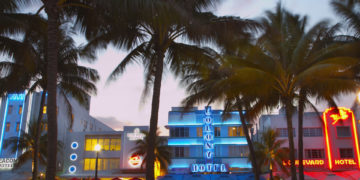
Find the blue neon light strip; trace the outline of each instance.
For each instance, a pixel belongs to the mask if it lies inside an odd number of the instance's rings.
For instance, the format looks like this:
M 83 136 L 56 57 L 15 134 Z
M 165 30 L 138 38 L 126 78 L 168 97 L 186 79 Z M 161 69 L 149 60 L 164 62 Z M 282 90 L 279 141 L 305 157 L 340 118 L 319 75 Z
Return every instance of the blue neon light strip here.
M 0 142 L 0 154 L 1 156 L 3 142 L 4 134 L 5 125 L 7 116 L 7 112 L 9 99 L 7 97 L 6 102 L 4 114 L 2 129 L 1 133 Z
M 23 100 L 22 109 L 21 117 L 20 121 L 20 125 L 18 135 L 18 139 L 17 148 L 15 156 L 15 158 L 17 158 L 18 150 L 19 140 L 21 133 L 22 124 L 24 113 L 24 108 L 25 110 L 24 104 L 25 106 L 25 100 Z M 25 93 L 24 94 L 25 96 Z
M 230 164 L 229 167 L 234 168 L 252 168 L 252 165 L 249 163 L 233 163 L 235 164 Z
M 231 144 L 246 145 L 247 143 L 246 139 L 244 138 L 215 138 L 215 140 L 214 144 Z
M 182 138 L 180 139 L 168 139 L 168 145 L 171 146 L 182 146 L 199 145 L 203 145 L 203 139 L 201 138 Z M 246 139 L 242 137 L 238 138 L 227 138 L 223 137 L 225 138 L 215 138 L 214 143 L 215 144 L 222 145 L 229 144 L 246 145 L 247 143 Z

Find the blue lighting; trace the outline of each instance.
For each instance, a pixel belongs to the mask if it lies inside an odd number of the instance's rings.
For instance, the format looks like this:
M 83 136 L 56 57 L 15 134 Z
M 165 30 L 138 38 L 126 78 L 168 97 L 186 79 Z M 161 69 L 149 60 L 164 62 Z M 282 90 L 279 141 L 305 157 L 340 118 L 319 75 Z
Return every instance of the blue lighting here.
M 69 167 L 69 172 L 71 173 L 75 173 L 76 171 L 76 166 L 72 165 Z
M 70 155 L 70 160 L 75 161 L 77 160 L 77 154 L 74 153 Z
M 178 145 L 182 146 L 195 145 L 204 145 L 204 143 L 202 139 L 198 138 L 191 138 L 193 139 L 187 138 L 189 139 L 168 139 L 168 145 L 171 146 L 180 146 Z
M 225 164 L 215 164 L 210 163 L 206 164 L 192 164 L 191 167 L 191 172 L 195 173 L 198 172 L 227 172 L 227 169 Z
M 18 136 L 18 140 L 17 147 L 18 147 L 19 143 L 19 139 L 21 134 L 22 123 L 24 114 L 24 109 L 25 109 L 24 105 L 25 103 L 25 99 L 22 104 L 22 109 L 20 123 L 19 131 Z M 15 158 L 17 158 L 18 150 L 18 148 L 17 149 L 16 151 Z M 21 94 L 25 96 L 25 92 L 24 94 Z
M 215 138 L 215 143 L 213 144 L 238 144 L 242 145 L 242 144 L 246 145 L 247 143 L 246 139 L 244 138 Z
M 78 147 L 78 143 L 76 142 L 72 142 L 71 145 L 72 150 L 73 149 L 77 149 Z
M 8 99 L 14 101 L 21 101 L 25 100 L 25 93 L 21 93 L 23 94 L 8 94 Z
M 174 165 L 170 165 L 169 168 L 169 169 L 180 168 L 188 168 L 189 166 L 189 164 L 178 164 Z
M 233 163 L 235 164 L 230 164 L 229 167 L 234 168 L 252 168 L 252 165 L 249 163 Z
M 3 122 L 1 134 L 0 141 L 0 154 L 1 156 L 3 142 L 4 132 L 5 126 L 7 115 L 9 99 L 7 97 L 5 108 Z

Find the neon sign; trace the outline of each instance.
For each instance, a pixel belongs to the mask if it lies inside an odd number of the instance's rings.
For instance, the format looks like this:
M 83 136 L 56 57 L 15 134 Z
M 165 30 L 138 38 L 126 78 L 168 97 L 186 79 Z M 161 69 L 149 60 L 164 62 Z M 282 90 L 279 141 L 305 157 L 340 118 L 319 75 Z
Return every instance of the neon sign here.
M 142 156 L 141 156 L 137 154 L 132 154 L 134 155 L 130 156 L 128 161 L 129 165 L 135 168 L 140 167 L 143 159 Z
M 13 168 L 14 166 L 14 164 L 16 160 L 16 158 L 0 158 L 0 170 L 9 170 Z
M 23 93 L 21 94 L 8 94 L 9 101 L 10 100 L 17 101 L 21 101 L 25 99 L 25 94 Z
M 127 133 L 127 137 L 128 137 L 130 141 L 143 140 L 145 136 L 145 134 L 141 133 L 139 128 L 135 128 L 133 133 Z
M 303 160 L 303 165 L 306 166 L 321 166 L 325 164 L 324 160 Z M 291 164 L 290 160 L 286 161 L 283 161 L 283 165 L 286 166 L 290 166 Z M 298 166 L 299 164 L 299 160 L 295 160 L 295 165 Z
M 334 166 L 340 167 L 344 165 L 348 165 L 347 166 L 351 165 L 353 166 L 358 165 L 358 168 L 360 168 L 360 156 L 359 145 L 358 141 L 357 128 L 354 115 L 352 111 L 351 110 L 347 108 L 341 107 L 336 108 L 332 107 L 325 110 L 323 114 L 324 127 L 325 135 L 325 139 L 328 163 L 330 171 L 331 170 L 333 170 Z M 336 125 L 339 120 L 343 121 L 343 123 L 347 123 L 352 126 L 352 138 L 354 143 L 353 146 L 355 150 L 356 148 L 356 160 L 354 159 L 338 159 L 334 158 L 333 154 L 332 153 L 332 146 L 330 143 L 330 135 L 335 134 L 334 128 L 336 128 Z M 327 125 L 329 124 L 333 125 L 331 126 Z
M 203 133 L 204 147 L 203 145 L 204 153 L 204 159 L 205 163 L 203 164 L 192 164 L 190 169 L 192 170 L 190 171 L 194 173 L 199 172 L 227 172 L 227 168 L 226 168 L 225 164 L 215 164 L 213 163 L 214 153 L 214 128 L 213 124 L 212 111 L 210 106 L 206 106 L 205 109 L 205 117 L 203 120 Z
M 208 163 L 210 164 L 192 164 L 191 169 L 192 172 L 227 172 L 227 168 L 226 168 L 225 164 L 212 164 Z

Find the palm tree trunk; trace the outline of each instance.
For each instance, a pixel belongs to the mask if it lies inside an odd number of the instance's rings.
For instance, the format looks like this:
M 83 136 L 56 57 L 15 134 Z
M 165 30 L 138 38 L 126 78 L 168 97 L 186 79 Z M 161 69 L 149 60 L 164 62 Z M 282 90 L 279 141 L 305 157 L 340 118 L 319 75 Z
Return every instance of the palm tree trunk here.
M 57 91 L 57 79 L 58 45 L 58 30 L 59 10 L 57 6 L 57 0 L 46 0 L 45 3 L 45 10 L 47 14 L 48 18 L 48 30 L 47 53 L 47 58 L 48 62 L 47 67 L 47 82 L 48 96 L 47 100 L 48 108 L 48 132 L 47 161 L 46 176 L 46 180 L 54 180 L 56 175 L 57 147 L 57 115 L 56 111 L 57 105 L 56 101 Z
M 270 180 L 273 180 L 273 172 L 271 168 L 270 171 Z
M 41 132 L 41 127 L 43 115 L 43 109 L 45 101 L 46 90 L 44 89 L 42 93 L 40 103 L 40 107 L 38 117 L 36 124 L 36 129 L 35 127 L 36 133 L 35 131 L 34 148 L 34 155 L 33 160 L 34 164 L 32 178 L 33 180 L 37 179 L 38 169 L 38 164 L 39 144 L 39 139 Z
M 156 134 L 158 121 L 158 114 L 160 102 L 160 97 L 161 85 L 163 69 L 163 63 L 164 53 L 160 52 L 162 53 L 158 53 L 158 57 L 156 64 L 156 69 L 154 83 L 152 101 L 152 105 L 150 121 L 149 140 L 149 142 L 155 142 L 156 138 Z M 148 149 L 147 149 L 146 170 L 146 179 L 149 180 L 154 180 L 154 164 L 155 156 L 154 152 L 155 148 L 155 143 L 150 143 Z
M 252 168 L 255 178 L 255 180 L 259 180 L 260 179 L 260 175 L 257 163 L 255 156 L 255 150 L 251 139 L 249 133 L 244 114 L 242 112 L 243 110 L 241 105 L 238 105 L 238 110 L 240 118 L 240 119 L 244 133 L 246 138 L 250 153 L 251 160 L 252 166 L 254 168 Z M 237 103 L 240 103 L 240 101 L 237 97 Z
M 305 100 L 306 96 L 305 91 L 306 90 L 302 89 L 300 91 L 299 105 L 298 110 L 298 149 L 299 167 L 299 178 L 300 180 L 304 180 L 304 176 L 303 157 L 303 116 L 305 105 Z
M 285 106 L 287 125 L 288 135 L 290 154 L 290 160 L 291 166 L 290 164 L 291 174 L 291 178 L 292 180 L 296 180 L 297 178 L 295 162 L 295 152 L 293 136 L 293 132 L 292 117 L 292 109 L 293 107 L 290 99 L 289 98 L 285 98 Z

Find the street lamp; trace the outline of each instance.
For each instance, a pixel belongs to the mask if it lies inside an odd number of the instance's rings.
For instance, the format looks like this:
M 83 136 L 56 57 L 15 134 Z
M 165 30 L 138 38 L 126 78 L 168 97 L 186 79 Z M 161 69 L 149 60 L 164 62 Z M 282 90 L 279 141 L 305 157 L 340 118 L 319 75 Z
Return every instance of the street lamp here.
M 98 156 L 100 149 L 101 151 L 101 146 L 98 144 L 96 144 L 94 148 L 96 152 L 96 157 L 95 172 L 95 180 L 97 180 L 98 165 Z

